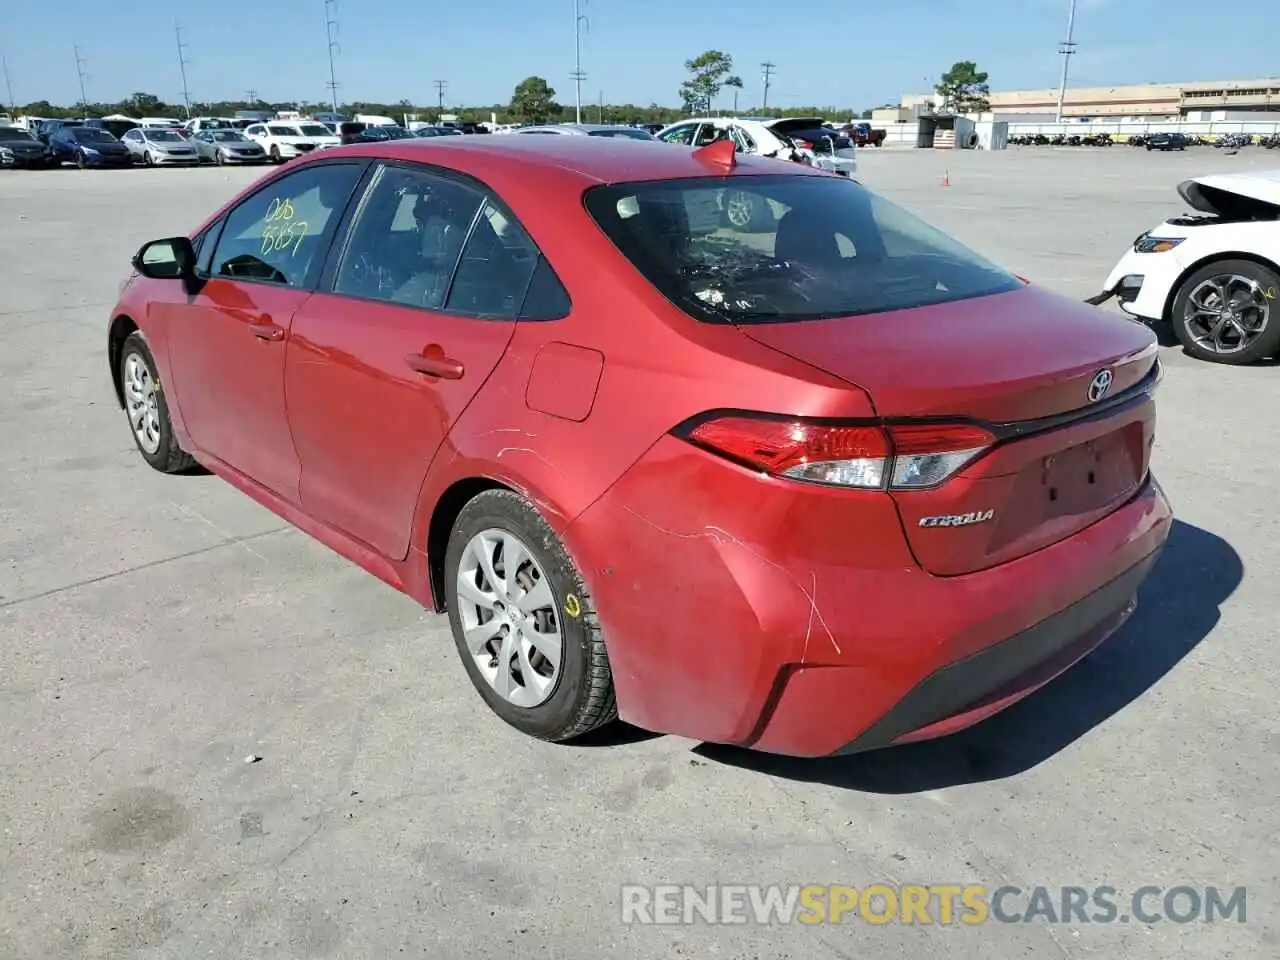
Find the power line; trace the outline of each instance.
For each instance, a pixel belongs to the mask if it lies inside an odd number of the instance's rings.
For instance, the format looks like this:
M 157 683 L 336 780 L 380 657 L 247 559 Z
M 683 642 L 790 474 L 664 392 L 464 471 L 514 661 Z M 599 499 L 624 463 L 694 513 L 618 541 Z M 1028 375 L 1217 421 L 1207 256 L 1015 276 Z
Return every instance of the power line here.
M 438 80 L 434 81 L 437 94 L 438 106 L 438 112 L 442 114 L 444 110 L 445 98 L 449 84 L 447 80 Z
M 584 25 L 588 32 L 590 28 L 589 20 L 584 11 L 588 0 L 574 0 L 575 24 L 575 69 L 571 76 L 575 83 L 575 112 L 576 122 L 580 124 L 582 120 L 582 83 L 588 78 L 582 68 L 581 36 Z
M 87 71 L 86 73 L 87 62 L 82 55 L 80 45 L 75 45 L 74 50 L 75 62 L 81 94 L 81 104 L 83 109 L 87 112 L 88 108 L 87 91 Z
M 1070 4 L 1066 40 L 1059 43 L 1058 50 L 1063 59 L 1061 81 L 1057 107 L 1057 122 L 1061 123 L 1064 118 L 1064 108 L 1069 68 L 1070 58 L 1076 51 L 1077 44 L 1073 40 L 1073 33 L 1076 8 L 1076 0 L 1070 0 Z
M 183 101 L 187 119 L 191 119 L 191 108 L 186 69 L 188 65 L 185 54 L 190 46 L 183 41 L 180 25 L 175 22 L 175 35 L 182 86 Z
M 338 85 L 336 80 L 335 53 L 341 53 L 338 39 L 337 0 L 323 0 L 326 19 L 326 30 L 328 46 L 329 81 L 327 85 L 330 91 L 333 113 L 338 113 L 337 89 Z
M 772 77 L 775 75 L 776 65 L 772 62 L 766 61 L 761 64 L 763 85 L 762 107 L 767 107 L 769 91 Z

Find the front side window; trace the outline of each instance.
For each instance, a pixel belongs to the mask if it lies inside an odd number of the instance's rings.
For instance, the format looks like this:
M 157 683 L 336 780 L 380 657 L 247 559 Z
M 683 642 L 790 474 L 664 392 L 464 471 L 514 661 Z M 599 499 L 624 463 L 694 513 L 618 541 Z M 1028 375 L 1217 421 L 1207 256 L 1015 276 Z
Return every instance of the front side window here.
M 281 178 L 247 199 L 229 213 L 212 260 L 210 275 L 231 279 L 267 282 L 299 287 L 304 286 L 323 253 L 327 238 L 346 204 L 362 170 L 360 164 L 324 164 L 307 168 Z
M 442 309 L 465 240 L 483 200 L 479 192 L 459 182 L 416 169 L 384 165 L 378 173 L 354 221 L 335 281 L 335 293 L 430 309 Z
M 704 123 L 699 127 L 693 142 L 694 147 L 700 147 L 708 145 L 722 138 L 728 132 L 721 128 L 709 123 Z
M 271 135 L 276 136 L 298 137 L 300 135 L 297 127 L 274 124 L 267 127 Z
M 1022 288 L 1019 280 L 951 238 L 851 180 L 824 176 L 764 175 L 717 179 L 707 178 L 600 186 L 587 191 L 587 210 L 616 246 L 661 293 L 696 319 L 720 323 L 761 323 L 869 315 L 963 300 Z

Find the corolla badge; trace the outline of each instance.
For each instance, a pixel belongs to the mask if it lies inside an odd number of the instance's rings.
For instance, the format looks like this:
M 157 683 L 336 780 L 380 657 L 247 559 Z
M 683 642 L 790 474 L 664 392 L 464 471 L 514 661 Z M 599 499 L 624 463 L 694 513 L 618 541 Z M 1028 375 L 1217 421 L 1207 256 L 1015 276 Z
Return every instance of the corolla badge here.
M 922 527 L 957 527 L 986 522 L 992 520 L 994 516 L 994 510 L 976 511 L 963 514 L 922 517 L 917 524 Z
M 1090 383 L 1088 390 L 1088 399 L 1090 403 L 1098 402 L 1106 396 L 1112 385 L 1114 376 L 1111 370 L 1104 369 L 1097 372 Z

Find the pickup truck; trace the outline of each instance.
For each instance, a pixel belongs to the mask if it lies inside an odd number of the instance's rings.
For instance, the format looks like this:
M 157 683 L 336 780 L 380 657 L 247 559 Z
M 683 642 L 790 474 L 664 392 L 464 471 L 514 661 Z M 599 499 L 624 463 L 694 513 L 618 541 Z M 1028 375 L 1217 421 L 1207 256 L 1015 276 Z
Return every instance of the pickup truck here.
M 852 140 L 855 146 L 861 147 L 866 146 L 881 147 L 886 139 L 887 131 L 883 129 L 873 129 L 869 122 L 847 124 L 840 129 Z

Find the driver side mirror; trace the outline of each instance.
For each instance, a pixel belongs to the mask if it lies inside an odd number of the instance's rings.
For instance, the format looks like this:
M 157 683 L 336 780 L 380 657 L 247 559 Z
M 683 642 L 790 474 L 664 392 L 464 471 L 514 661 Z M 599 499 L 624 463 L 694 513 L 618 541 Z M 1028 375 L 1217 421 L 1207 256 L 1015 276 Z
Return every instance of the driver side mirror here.
M 187 237 L 176 237 L 155 240 L 144 244 L 132 259 L 132 265 L 142 276 L 153 279 L 179 279 L 188 280 L 194 278 L 196 255 L 191 240 Z

